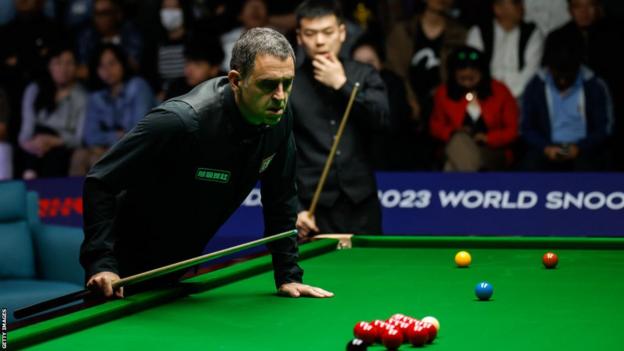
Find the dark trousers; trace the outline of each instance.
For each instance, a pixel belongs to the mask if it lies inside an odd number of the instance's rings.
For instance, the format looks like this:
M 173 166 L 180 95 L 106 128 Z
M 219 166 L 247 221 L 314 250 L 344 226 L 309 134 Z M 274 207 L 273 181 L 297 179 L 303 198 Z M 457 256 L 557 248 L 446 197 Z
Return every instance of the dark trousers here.
M 356 204 L 351 201 L 347 196 L 341 193 L 339 197 L 331 207 L 318 206 L 315 213 L 316 223 L 321 233 L 346 233 L 372 235 L 378 235 L 382 234 L 381 208 L 376 192 L 361 202 Z

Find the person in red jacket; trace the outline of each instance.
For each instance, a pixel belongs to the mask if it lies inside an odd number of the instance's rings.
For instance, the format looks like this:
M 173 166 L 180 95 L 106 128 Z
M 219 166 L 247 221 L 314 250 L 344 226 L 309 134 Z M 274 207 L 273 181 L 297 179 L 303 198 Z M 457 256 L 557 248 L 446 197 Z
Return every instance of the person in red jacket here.
M 445 171 L 473 172 L 483 170 L 501 170 L 506 168 L 511 160 L 510 146 L 516 139 L 518 135 L 519 109 L 516 101 L 507 87 L 502 83 L 491 78 L 487 61 L 482 52 L 466 46 L 459 48 L 452 53 L 448 61 L 448 75 L 447 82 L 438 88 L 434 97 L 434 106 L 430 121 L 430 132 L 433 137 L 445 143 L 446 161 L 444 167 Z

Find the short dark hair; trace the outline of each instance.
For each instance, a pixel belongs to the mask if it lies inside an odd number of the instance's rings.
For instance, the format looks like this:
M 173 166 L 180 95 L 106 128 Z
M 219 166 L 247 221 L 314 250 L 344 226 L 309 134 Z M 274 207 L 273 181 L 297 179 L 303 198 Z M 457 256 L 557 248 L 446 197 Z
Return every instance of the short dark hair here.
M 298 6 L 295 10 L 296 19 L 297 27 L 300 27 L 301 19 L 306 18 L 317 18 L 326 16 L 330 15 L 334 15 L 337 19 L 339 23 L 343 22 L 342 10 L 339 3 L 335 1 L 331 0 L 306 0 Z
M 104 0 L 110 2 L 116 10 L 122 10 L 123 7 L 122 6 L 121 0 Z M 98 1 L 103 1 L 101 0 L 94 0 L 93 3 L 97 2 Z
M 60 41 L 55 41 L 49 46 L 48 50 L 44 55 L 46 62 L 49 63 L 52 58 L 57 57 L 66 52 L 71 52 L 76 59 L 76 54 L 73 45 L 69 43 Z
M 233 48 L 230 63 L 230 69 L 236 70 L 244 77 L 253 70 L 255 62 L 256 56 L 261 55 L 269 55 L 277 57 L 283 61 L 291 57 L 295 63 L 295 54 L 288 40 L 281 33 L 269 28 L 252 28 L 244 33 L 236 42 Z
M 207 62 L 211 65 L 221 65 L 224 59 L 224 52 L 219 38 L 215 36 L 195 36 L 190 38 L 185 42 L 184 53 L 185 59 L 191 61 L 203 61 Z
M 379 58 L 381 62 L 386 62 L 386 52 L 384 47 L 382 43 L 382 39 L 370 32 L 366 32 L 360 36 L 353 45 L 350 53 L 352 58 L 356 50 L 361 47 L 366 46 L 370 46 L 375 52 Z
M 548 36 L 544 44 L 544 51 L 542 60 L 542 64 L 544 67 L 557 69 L 567 71 L 575 71 L 579 69 L 583 61 L 583 53 L 580 45 L 564 35 L 556 32 Z

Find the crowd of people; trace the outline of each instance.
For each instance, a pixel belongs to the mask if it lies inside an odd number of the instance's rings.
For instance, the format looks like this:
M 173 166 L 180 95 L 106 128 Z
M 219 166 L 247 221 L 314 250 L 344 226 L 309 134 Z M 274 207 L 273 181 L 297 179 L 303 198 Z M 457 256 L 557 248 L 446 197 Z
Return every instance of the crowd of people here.
M 475 0 L 349 1 L 340 1 L 345 19 L 345 37 L 337 56 L 369 64 L 381 77 L 389 109 L 388 128 L 377 128 L 366 150 L 351 150 L 358 157 L 344 158 L 351 163 L 368 157 L 376 170 L 502 171 L 507 170 L 548 171 L 620 171 L 624 169 L 623 69 L 612 49 L 623 43 L 622 33 L 605 12 L 601 0 Z M 177 0 L 126 1 L 120 0 L 18 0 L 3 2 L 0 19 L 0 173 L 0 179 L 75 176 L 84 176 L 95 162 L 160 102 L 186 93 L 203 81 L 228 73 L 232 47 L 241 34 L 254 27 L 272 27 L 285 35 L 295 49 L 297 62 L 303 73 L 297 75 L 293 99 L 294 118 L 314 136 L 314 121 L 307 106 L 309 98 L 332 99 L 331 93 L 304 94 L 305 86 L 306 53 L 293 11 L 300 1 L 243 0 L 239 1 Z M 313 141 L 306 152 L 315 153 Z

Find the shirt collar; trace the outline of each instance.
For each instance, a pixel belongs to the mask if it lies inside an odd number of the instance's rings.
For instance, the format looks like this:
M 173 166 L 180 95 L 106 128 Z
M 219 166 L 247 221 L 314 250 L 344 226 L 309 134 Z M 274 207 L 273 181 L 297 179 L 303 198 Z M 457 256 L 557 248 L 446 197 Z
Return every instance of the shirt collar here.
M 566 92 L 565 96 L 562 96 L 562 98 L 568 97 L 574 94 L 578 91 L 583 88 L 583 73 L 580 69 L 572 86 L 570 86 Z M 548 87 L 551 91 L 561 97 L 561 92 L 555 84 L 554 79 L 551 73 L 548 70 L 546 73 L 546 83 Z
M 497 32 L 501 35 L 505 36 L 514 34 L 518 32 L 519 32 L 520 28 L 519 24 L 509 31 L 507 31 L 501 26 L 497 20 L 494 20 L 494 28 L 495 32 Z

